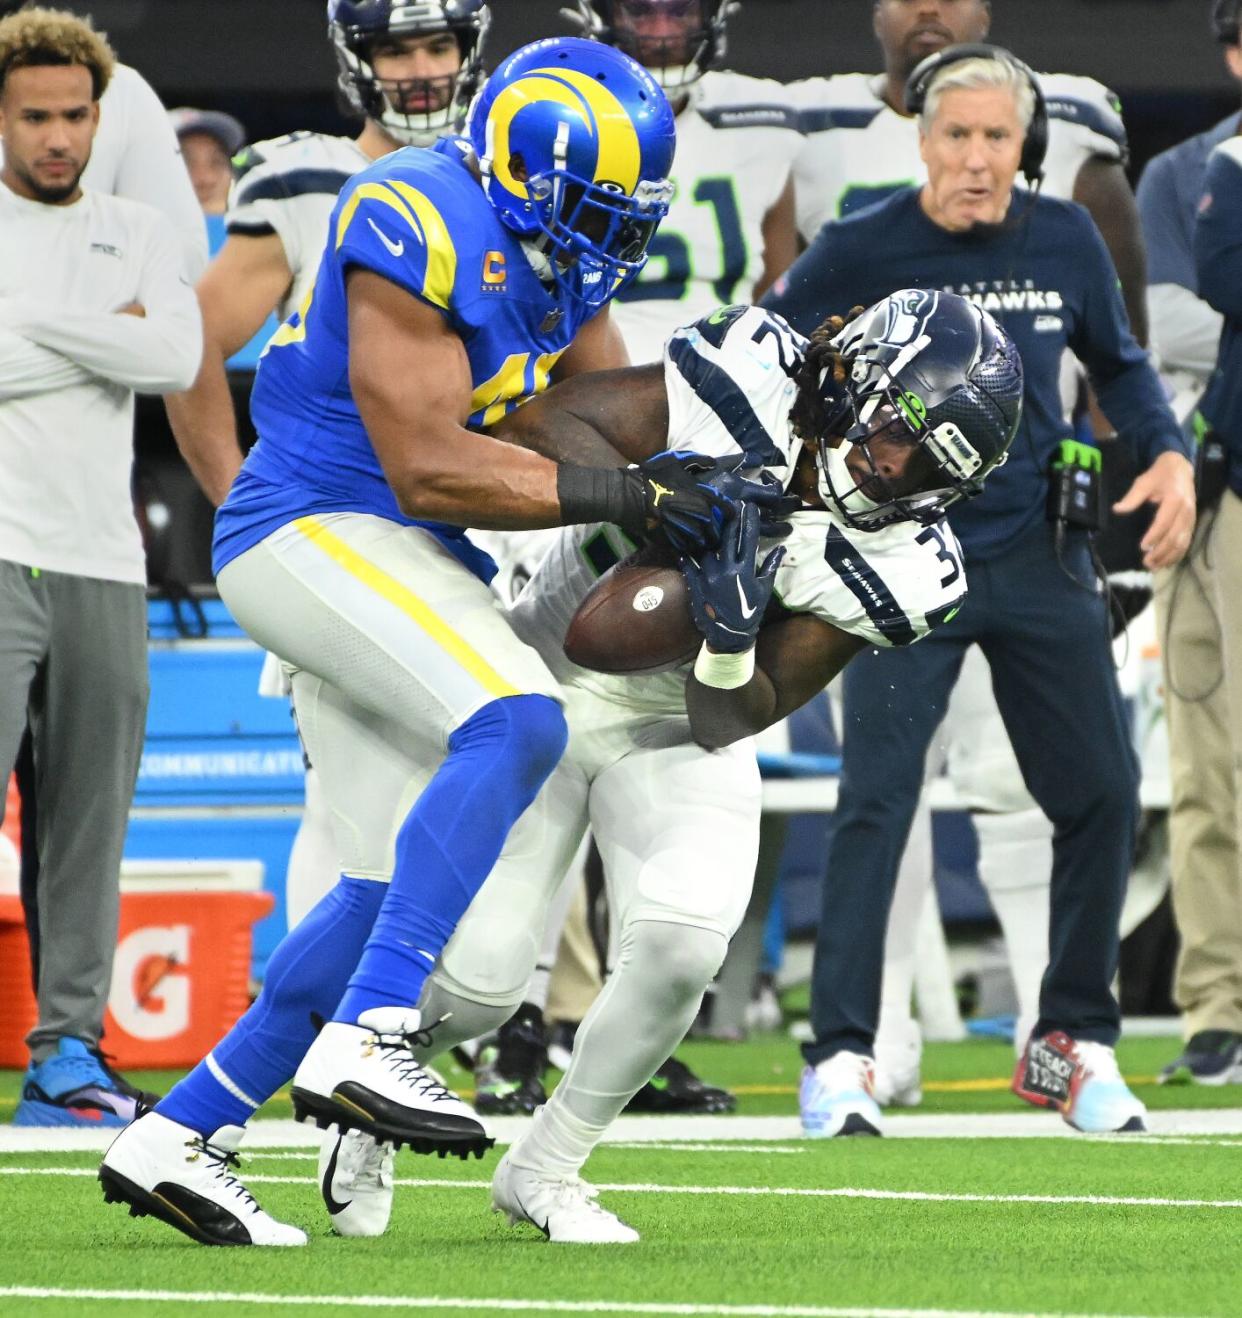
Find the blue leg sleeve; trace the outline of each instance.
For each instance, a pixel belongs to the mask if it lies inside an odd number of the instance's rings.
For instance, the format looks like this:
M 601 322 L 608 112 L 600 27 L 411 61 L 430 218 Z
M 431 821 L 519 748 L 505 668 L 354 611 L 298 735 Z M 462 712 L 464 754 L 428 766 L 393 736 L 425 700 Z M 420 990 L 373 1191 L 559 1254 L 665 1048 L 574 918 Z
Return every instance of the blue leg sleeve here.
M 257 1108 L 291 1078 L 317 1032 L 312 1017 L 329 1018 L 353 970 L 384 899 L 387 884 L 344 877 L 282 941 L 269 959 L 265 983 L 258 999 L 210 1054 L 156 1106 L 160 1114 L 209 1135 L 222 1125 L 243 1125 Z
M 532 801 L 564 751 L 568 731 L 559 705 L 544 695 L 524 695 L 493 701 L 461 725 L 449 740 L 449 754 L 412 809 L 398 835 L 393 879 L 363 955 L 335 1014 L 335 1020 L 352 1022 L 373 1006 L 416 1005 L 422 985 L 457 924 L 494 865 L 514 824 Z

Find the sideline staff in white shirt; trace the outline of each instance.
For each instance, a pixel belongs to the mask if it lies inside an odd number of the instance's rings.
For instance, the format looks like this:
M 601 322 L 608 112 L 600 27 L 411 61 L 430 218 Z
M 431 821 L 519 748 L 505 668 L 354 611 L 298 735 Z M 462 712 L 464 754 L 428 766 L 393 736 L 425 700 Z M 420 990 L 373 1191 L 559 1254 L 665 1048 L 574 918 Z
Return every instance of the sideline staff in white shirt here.
M 134 1105 L 94 1057 L 110 982 L 117 927 L 119 859 L 142 742 L 147 691 L 145 561 L 130 491 L 134 392 L 159 393 L 186 388 L 198 370 L 202 347 L 201 321 L 175 233 L 163 216 L 144 204 L 81 189 L 100 115 L 99 99 L 113 71 L 113 53 L 85 20 L 37 8 L 0 21 L 0 138 L 6 151 L 0 177 L 0 668 L 0 771 L 7 777 L 29 715 L 38 789 L 39 916 L 42 935 L 38 1022 L 28 1039 L 33 1059 L 15 1121 L 27 1124 L 124 1124 Z
M 201 213 L 181 159 L 180 145 L 157 94 L 138 70 L 118 61 L 100 104 L 100 122 L 82 184 L 88 191 L 105 193 L 147 203 L 166 215 L 176 230 L 183 251 L 187 276 L 193 284 L 207 266 L 208 249 Z M 0 0 L 0 20 L 29 6 L 29 0 Z

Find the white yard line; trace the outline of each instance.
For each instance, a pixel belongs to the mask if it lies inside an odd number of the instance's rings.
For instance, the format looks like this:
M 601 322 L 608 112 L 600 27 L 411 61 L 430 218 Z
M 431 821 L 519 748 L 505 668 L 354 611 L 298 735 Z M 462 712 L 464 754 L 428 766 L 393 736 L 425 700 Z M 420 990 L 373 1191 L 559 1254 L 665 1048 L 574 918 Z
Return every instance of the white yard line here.
M 1242 1199 L 1194 1199 L 1145 1196 L 995 1194 L 962 1193 L 845 1187 L 698 1186 L 593 1181 L 599 1191 L 672 1195 L 857 1199 L 941 1203 L 961 1203 L 1098 1206 L 1130 1206 L 1242 1210 Z M 409 1178 L 395 1177 L 394 1185 L 415 1188 L 490 1190 L 491 1179 Z M 94 1177 L 96 1168 L 58 1167 L 0 1167 L 0 1176 Z M 243 1178 L 248 1185 L 311 1185 L 314 1180 L 306 1176 L 247 1174 Z
M 687 1318 L 869 1318 L 1089 1318 L 1085 1315 L 1026 1311 L 1022 1313 L 934 1308 L 845 1307 L 640 1302 L 584 1301 L 500 1297 L 494 1298 L 427 1296 L 345 1295 L 341 1296 L 285 1295 L 261 1292 L 191 1292 L 162 1290 L 26 1287 L 0 1287 L 0 1298 L 135 1302 L 170 1302 L 188 1304 L 251 1304 L 305 1307 L 339 1307 L 587 1314 L 683 1315 Z
M 674 1142 L 719 1143 L 803 1142 L 797 1116 L 715 1116 L 621 1116 L 607 1132 L 604 1142 L 619 1145 L 666 1145 Z M 1017 1111 L 1002 1113 L 960 1114 L 888 1114 L 886 1138 L 1088 1138 L 1069 1128 L 1054 1112 Z M 1162 1142 L 1149 1136 L 1242 1136 L 1242 1108 L 1155 1111 L 1148 1115 L 1149 1137 L 1105 1136 L 1120 1143 Z M 0 1154 L 103 1150 L 112 1141 L 115 1131 L 99 1129 L 30 1128 L 0 1125 Z M 248 1140 L 242 1149 L 317 1149 L 320 1137 L 315 1129 L 286 1119 L 259 1119 L 250 1123 Z M 529 1127 L 530 1117 L 510 1117 L 487 1120 L 487 1126 L 500 1144 L 510 1144 Z

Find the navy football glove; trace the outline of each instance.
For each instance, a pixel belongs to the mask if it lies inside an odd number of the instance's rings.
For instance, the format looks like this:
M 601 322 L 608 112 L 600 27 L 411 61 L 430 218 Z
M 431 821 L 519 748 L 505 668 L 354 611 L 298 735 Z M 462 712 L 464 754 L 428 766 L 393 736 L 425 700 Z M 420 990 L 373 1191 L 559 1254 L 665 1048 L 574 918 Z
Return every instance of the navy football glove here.
M 771 550 L 760 567 L 755 564 L 760 535 L 760 511 L 755 505 L 747 503 L 729 520 L 719 549 L 696 558 L 683 556 L 680 566 L 688 587 L 693 621 L 712 651 L 719 653 L 741 653 L 753 647 L 773 590 L 776 571 L 786 551 L 782 545 Z
M 747 479 L 740 474 L 740 464 L 744 459 L 739 457 L 732 469 L 723 466 L 719 474 L 708 478 L 706 483 L 722 494 L 738 503 L 745 502 L 754 504 L 759 510 L 759 531 L 762 538 L 782 538 L 790 534 L 792 527 L 786 519 L 793 513 L 804 507 L 801 499 L 794 495 L 786 495 L 782 484 L 773 473 L 765 469 L 761 470 L 757 479 Z

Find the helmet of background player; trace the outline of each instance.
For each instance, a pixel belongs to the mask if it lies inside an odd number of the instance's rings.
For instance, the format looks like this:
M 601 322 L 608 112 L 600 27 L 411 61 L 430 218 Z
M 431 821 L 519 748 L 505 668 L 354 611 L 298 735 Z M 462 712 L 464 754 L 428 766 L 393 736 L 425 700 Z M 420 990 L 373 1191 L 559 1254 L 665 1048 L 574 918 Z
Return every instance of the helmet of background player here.
M 680 92 L 697 82 L 707 70 L 718 65 L 726 50 L 726 19 L 739 8 L 738 0 L 577 0 L 577 10 L 563 9 L 562 14 L 576 23 L 587 37 L 619 48 L 649 69 L 666 92 Z
M 378 122 L 392 138 L 406 144 L 425 146 L 460 126 L 482 80 L 482 51 L 491 16 L 485 0 L 419 0 L 414 4 L 395 0 L 328 0 L 329 33 L 337 58 L 339 74 L 338 86 L 351 110 Z M 456 38 L 461 59 L 457 71 L 442 77 L 405 79 L 398 82 L 378 79 L 371 62 L 372 47 L 378 39 L 432 36 L 448 31 Z
M 953 503 L 980 493 L 987 474 L 1005 461 L 1021 417 L 1024 376 L 1017 348 L 993 318 L 968 299 L 949 293 L 903 289 L 882 300 L 847 325 L 834 342 L 851 369 L 846 389 L 824 381 L 837 415 L 819 441 L 819 494 L 855 529 L 872 530 L 905 519 L 926 525 L 937 521 Z M 834 447 L 842 434 L 850 449 Z
M 624 54 L 605 45 L 575 38 L 552 38 L 533 43 L 510 55 L 492 74 L 472 108 L 466 130 L 478 159 L 487 196 L 502 222 L 546 256 L 550 275 L 564 290 L 594 306 L 601 306 L 645 265 L 647 244 L 667 211 L 672 192 L 668 179 L 675 143 L 674 117 L 665 95 L 648 72 Z
M 1242 0 L 1213 0 L 1211 12 L 1211 24 L 1214 37 L 1222 45 L 1238 45 L 1240 38 L 1240 16 L 1242 16 Z

